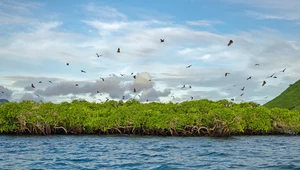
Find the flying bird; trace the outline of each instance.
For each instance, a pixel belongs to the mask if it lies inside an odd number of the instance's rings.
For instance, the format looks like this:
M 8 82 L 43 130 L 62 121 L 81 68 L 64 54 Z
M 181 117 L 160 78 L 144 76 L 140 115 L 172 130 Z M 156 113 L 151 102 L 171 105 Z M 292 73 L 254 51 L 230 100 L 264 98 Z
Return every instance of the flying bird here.
M 4 93 L 4 91 L 1 92 Z
M 244 91 L 245 87 L 244 87 L 240 90 Z
M 270 78 L 274 76 L 276 74 L 274 73 L 270 76 L 269 76 L 265 78 Z
M 251 79 L 251 76 L 247 78 L 247 80 Z
M 255 64 L 255 66 L 259 66 L 259 64 Z
M 35 87 L 32 83 L 31 86 L 32 88 L 36 88 Z
M 190 65 L 185 68 L 189 68 L 193 65 Z
M 42 83 L 42 81 L 39 81 L 39 83 Z
M 230 74 L 229 72 L 226 72 L 225 75 L 226 76 Z
M 50 83 L 52 83 L 52 81 L 47 81 Z
M 134 92 L 136 92 L 136 89 L 134 87 Z
M 232 98 L 231 101 L 234 101 L 234 98 Z
M 275 78 L 277 78 L 277 76 L 272 77 Z
M 104 81 L 104 78 L 100 78 L 102 77 L 99 78 L 103 80 L 101 81 Z
M 82 70 L 81 71 L 81 72 L 86 73 L 86 71 Z
M 185 85 L 183 85 L 182 89 L 185 88 Z
M 97 52 L 96 54 L 98 58 L 101 56 L 103 55 L 99 55 Z
M 233 42 L 233 40 L 230 40 L 228 44 L 229 47 Z
M 130 74 L 133 75 L 133 72 Z
M 266 80 L 265 82 L 264 80 L 262 85 L 263 87 L 266 83 Z
M 124 74 L 119 74 L 122 76 L 124 76 Z
M 161 44 L 163 41 L 164 43 L 164 39 L 160 39 Z
M 286 68 L 281 71 L 281 72 L 285 72 Z
M 96 92 L 99 93 L 99 91 Z
M 193 100 L 193 96 L 191 96 L 191 100 Z
M 190 88 L 192 88 L 191 84 L 189 87 Z
M 118 48 L 117 51 L 117 53 L 120 53 L 120 48 Z
M 78 86 L 78 84 L 75 84 L 75 86 Z
M 67 66 L 69 66 L 69 63 L 66 63 Z
M 122 98 L 124 101 L 125 97 L 125 96 L 123 96 Z
M 134 75 L 133 78 L 136 79 L 136 75 Z
M 243 96 L 245 94 L 243 93 L 239 96 Z

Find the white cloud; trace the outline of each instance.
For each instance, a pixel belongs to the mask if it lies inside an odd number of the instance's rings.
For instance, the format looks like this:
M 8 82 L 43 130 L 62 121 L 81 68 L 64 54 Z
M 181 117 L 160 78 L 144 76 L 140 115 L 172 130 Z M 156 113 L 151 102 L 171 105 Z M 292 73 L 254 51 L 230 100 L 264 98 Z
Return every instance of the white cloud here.
M 13 88 L 25 89 L 26 94 L 20 99 L 40 100 L 35 94 L 39 95 L 50 101 L 59 101 L 82 98 L 90 101 L 100 99 L 104 101 L 106 97 L 121 99 L 124 94 L 128 98 L 141 95 L 140 101 L 163 101 L 170 100 L 170 94 L 174 93 L 176 101 L 189 100 L 191 95 L 196 99 L 205 98 L 218 99 L 235 97 L 239 100 L 256 100 L 264 103 L 266 94 L 270 96 L 268 100 L 277 94 L 300 77 L 300 42 L 296 40 L 289 40 L 285 35 L 275 30 L 264 28 L 260 30 L 253 30 L 227 35 L 203 31 L 198 28 L 190 28 L 189 25 L 209 26 L 215 24 L 222 24 L 222 21 L 212 21 L 206 20 L 190 21 L 185 25 L 174 24 L 156 19 L 130 20 L 128 16 L 111 7 L 88 4 L 85 10 L 90 12 L 90 18 L 78 19 L 90 32 L 80 33 L 65 29 L 65 22 L 58 19 L 49 21 L 36 19 L 34 23 L 26 25 L 26 31 L 22 30 L 7 33 L 4 38 L 0 36 L 0 56 L 8 63 L 26 63 L 26 69 L 18 68 L 20 76 L 9 76 L 12 68 L 9 64 L 1 64 L 1 76 L 6 70 L 5 82 L 10 81 L 6 85 Z M 262 88 L 261 83 L 265 78 L 276 71 L 277 79 L 268 79 L 266 86 Z M 239 97 L 242 86 L 246 86 L 244 97 Z M 183 84 L 192 85 L 191 89 L 181 89 Z M 231 38 L 234 42 L 229 48 L 227 44 Z M 104 18 L 97 17 L 99 9 Z M 132 78 L 131 72 L 138 76 L 136 80 Z M 225 77 L 224 72 L 230 72 L 231 76 Z M 284 68 L 288 68 L 285 73 L 278 72 Z M 35 83 L 36 89 L 31 89 L 31 83 Z M 100 58 L 96 57 L 95 53 L 103 54 Z M 254 67 L 254 63 L 259 63 L 260 67 Z M 252 80 L 246 81 L 248 76 L 252 76 Z M 117 48 L 121 48 L 121 53 L 116 52 Z M 70 66 L 66 67 L 65 62 L 70 62 Z M 184 68 L 192 63 L 192 68 Z M 86 70 L 86 74 L 80 72 L 81 69 Z M 159 42 L 161 38 L 165 39 L 164 43 Z M 23 90 L 17 94 L 23 96 Z M 132 92 L 135 87 L 138 93 Z M 98 78 L 105 78 L 104 82 Z M 21 17 L 16 14 L 12 17 Z M 126 76 L 120 76 L 121 72 Z M 50 79 L 53 83 L 47 83 Z M 103 95 L 97 94 L 97 90 Z M 44 82 L 39 85 L 38 81 Z M 78 88 L 74 85 L 78 83 Z M 228 91 L 223 90 L 232 88 Z
M 225 0 L 228 2 L 234 3 L 245 4 L 251 7 L 254 7 L 255 9 L 249 11 L 247 9 L 246 14 L 252 17 L 254 17 L 258 19 L 267 19 L 284 20 L 288 20 L 292 21 L 296 20 L 300 20 L 300 14 L 299 10 L 300 6 L 300 1 L 296 0 L 283 1 L 279 0 L 255 0 L 249 1 L 229 0 Z
M 194 21 L 187 21 L 186 23 L 190 25 L 197 26 L 211 27 L 212 26 L 218 24 L 223 24 L 223 22 L 218 20 L 196 20 Z

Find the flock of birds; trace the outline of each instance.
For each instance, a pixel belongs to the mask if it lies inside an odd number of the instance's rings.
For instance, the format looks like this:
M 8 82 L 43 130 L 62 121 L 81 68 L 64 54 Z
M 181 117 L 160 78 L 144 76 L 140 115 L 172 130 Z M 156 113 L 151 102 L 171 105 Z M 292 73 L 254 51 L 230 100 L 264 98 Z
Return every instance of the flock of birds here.
M 274 75 L 277 73 L 273 73 L 273 74 L 265 78 L 276 78 L 278 77 Z M 185 87 L 192 88 L 192 86 L 190 85 L 186 86 L 185 83 L 182 87 L 182 89 L 187 88 Z M 228 47 L 232 45 L 233 44 L 233 40 L 230 40 L 227 45 Z M 135 73 L 131 73 L 131 75 L 135 80 L 137 77 L 136 75 L 132 75 Z M 227 72 L 225 73 L 225 77 L 229 76 L 230 74 L 231 73 Z M 121 53 L 121 49 L 119 48 L 117 48 L 117 53 Z M 96 53 L 96 57 L 98 57 L 98 58 L 102 56 L 102 54 L 98 55 L 100 54 Z M 263 79 L 262 86 L 266 85 L 266 81 L 264 80 Z M 32 88 L 36 88 L 34 84 L 32 82 L 31 87 Z M 135 93 L 137 92 L 136 88 L 133 88 L 133 92 Z M 165 40 L 164 39 L 160 39 L 160 41 L 162 44 Z M 191 68 L 192 66 L 193 65 L 189 65 L 185 67 L 187 68 Z M 252 77 L 253 76 L 249 76 L 246 80 L 250 80 Z M 243 87 L 239 90 L 244 91 L 245 89 L 245 87 Z M 82 73 L 86 73 L 86 71 L 85 70 L 81 70 Z M 101 77 L 99 78 L 103 81 L 105 81 L 105 79 Z M 254 65 L 255 67 L 260 65 L 258 63 Z M 191 100 L 192 100 L 195 98 L 192 96 L 190 96 Z M 69 66 L 70 64 L 71 63 L 66 63 L 66 66 Z M 281 71 L 279 72 L 285 72 L 286 68 Z M 245 95 L 244 94 L 243 91 L 240 95 L 241 96 Z M 106 102 L 110 99 L 108 98 L 107 97 L 105 102 Z M 231 101 L 233 101 L 236 99 L 232 98 L 231 97 Z M 125 96 L 122 96 L 123 101 L 125 98 Z M 37 94 L 34 94 L 38 97 L 41 97 Z M 123 76 L 126 74 L 121 74 L 119 75 Z M 51 83 L 53 82 L 49 80 L 48 82 Z M 171 95 L 172 98 L 174 98 L 174 95 Z M 75 84 L 75 86 L 80 86 L 77 84 Z M 42 81 L 37 82 L 40 83 L 42 83 Z M 5 91 L 0 92 L 3 94 L 4 92 Z M 97 91 L 97 93 L 100 93 L 100 91 Z M 145 101 L 149 101 L 148 99 Z M 140 95 L 137 96 L 141 97 Z M 151 79 L 148 80 L 151 81 Z M 235 84 L 234 86 L 236 86 Z M 99 100 L 101 100 L 100 98 Z

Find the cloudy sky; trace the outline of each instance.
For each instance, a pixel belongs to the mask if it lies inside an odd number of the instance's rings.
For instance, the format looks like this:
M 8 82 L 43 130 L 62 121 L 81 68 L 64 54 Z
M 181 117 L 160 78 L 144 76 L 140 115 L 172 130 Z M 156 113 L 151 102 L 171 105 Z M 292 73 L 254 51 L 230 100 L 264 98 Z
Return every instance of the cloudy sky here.
M 101 102 L 107 99 L 120 100 L 124 95 L 125 99 L 135 98 L 141 101 L 159 101 L 163 102 L 174 101 L 178 102 L 188 100 L 193 96 L 194 100 L 206 98 L 213 100 L 228 99 L 234 98 L 236 102 L 245 101 L 252 101 L 262 104 L 275 97 L 300 78 L 300 0 L 253 0 L 249 1 L 231 0 L 153 0 L 149 1 L 133 0 L 104 0 L 100 1 L 92 0 L 39 0 L 20 1 L 16 0 L 0 0 L 0 98 L 12 101 L 32 100 L 39 101 L 49 101 L 57 103 L 74 99 Z M 233 40 L 233 45 L 227 46 L 229 40 Z M 230 73 L 227 77 L 223 76 L 226 72 Z M 166 39 L 162 44 L 159 39 Z M 266 78 L 274 73 L 273 78 Z M 268 83 L 262 87 L 264 80 Z M 132 75 L 137 75 L 135 80 Z M 121 52 L 117 53 L 119 47 Z M 185 67 L 192 65 L 189 69 Z M 102 56 L 97 57 L 96 53 Z

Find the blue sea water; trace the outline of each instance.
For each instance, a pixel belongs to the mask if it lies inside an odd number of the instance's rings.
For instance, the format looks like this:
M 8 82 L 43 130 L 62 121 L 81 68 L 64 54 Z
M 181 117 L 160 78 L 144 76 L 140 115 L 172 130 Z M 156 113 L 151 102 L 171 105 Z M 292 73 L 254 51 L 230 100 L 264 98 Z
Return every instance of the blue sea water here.
M 220 138 L 198 137 L 148 137 L 126 136 L 0 136 L 0 169 L 115 169 L 217 169 L 300 169 L 300 137 L 294 136 L 251 136 Z

